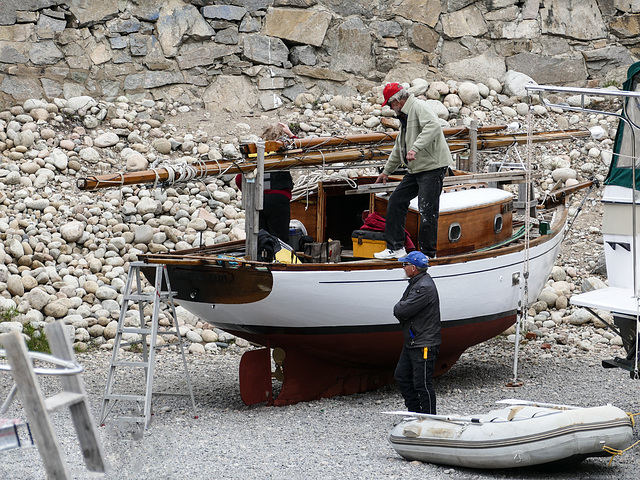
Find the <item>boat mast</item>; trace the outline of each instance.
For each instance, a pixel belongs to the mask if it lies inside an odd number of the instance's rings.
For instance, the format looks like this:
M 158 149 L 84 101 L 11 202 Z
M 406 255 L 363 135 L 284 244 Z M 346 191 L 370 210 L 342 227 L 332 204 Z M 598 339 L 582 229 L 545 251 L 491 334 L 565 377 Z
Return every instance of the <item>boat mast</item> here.
M 246 257 L 250 260 L 257 261 L 258 248 L 259 213 L 263 208 L 264 161 L 265 155 L 265 142 L 261 139 L 256 143 L 257 149 L 257 157 L 255 175 L 243 175 L 242 186 L 243 184 L 243 204 L 245 211 L 245 231 L 246 233 L 245 246 Z

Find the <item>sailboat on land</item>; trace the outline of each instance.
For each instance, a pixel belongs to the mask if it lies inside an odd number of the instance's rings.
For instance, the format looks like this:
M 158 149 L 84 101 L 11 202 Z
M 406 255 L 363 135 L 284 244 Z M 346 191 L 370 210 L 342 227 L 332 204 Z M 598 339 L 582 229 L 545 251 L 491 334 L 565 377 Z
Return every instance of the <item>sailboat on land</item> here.
M 289 261 L 265 261 L 255 258 L 245 242 L 229 242 L 201 248 L 140 256 L 148 264 L 165 264 L 177 303 L 201 319 L 261 347 L 244 353 L 240 363 L 240 393 L 245 404 L 284 405 L 302 401 L 366 391 L 393 382 L 393 371 L 403 344 L 402 333 L 391 311 L 407 285 L 399 262 L 373 259 L 373 252 L 384 250 L 384 239 L 360 233 L 364 217 L 374 213 L 384 217 L 392 184 L 374 186 L 375 176 L 323 181 L 311 192 L 291 204 L 291 216 L 313 240 L 305 249 L 292 249 Z M 440 204 L 437 258 L 431 262 L 430 273 L 438 287 L 441 305 L 442 341 L 435 374 L 446 373 L 466 349 L 501 333 L 515 323 L 521 306 L 526 269 L 529 290 L 534 297 L 543 287 L 558 255 L 567 218 L 564 197 L 573 190 L 565 189 L 530 211 L 536 211 L 536 217 L 525 223 L 514 215 L 514 195 L 501 187 L 508 182 L 524 182 L 525 171 L 510 171 L 485 174 L 458 172 L 446 178 Z M 386 160 L 394 138 L 386 133 L 265 143 L 264 170 L 274 170 Z M 476 133 L 464 127 L 444 130 L 452 150 L 481 149 L 538 141 L 560 140 L 581 135 L 585 132 L 547 132 L 537 135 L 500 133 L 504 126 L 480 128 Z M 248 144 L 243 146 L 244 161 L 194 165 L 198 175 L 246 172 L 256 169 L 256 152 L 260 158 L 262 145 Z M 128 183 L 163 181 L 163 168 L 150 172 L 88 177 L 78 183 L 85 190 Z M 406 229 L 414 240 L 418 237 L 419 213 L 414 202 L 407 217 Z M 273 376 L 283 381 L 278 393 L 272 384 Z M 174 179 L 181 172 L 167 172 Z

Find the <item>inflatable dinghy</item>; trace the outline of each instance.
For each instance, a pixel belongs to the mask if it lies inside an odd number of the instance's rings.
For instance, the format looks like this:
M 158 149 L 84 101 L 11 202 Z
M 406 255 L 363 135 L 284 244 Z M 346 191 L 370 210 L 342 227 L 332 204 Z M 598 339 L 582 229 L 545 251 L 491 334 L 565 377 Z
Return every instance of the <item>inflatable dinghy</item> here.
M 394 449 L 405 459 L 445 465 L 478 468 L 505 468 L 529 466 L 561 461 L 580 461 L 588 457 L 610 456 L 609 449 L 623 450 L 632 443 L 633 430 L 631 418 L 622 410 L 610 405 L 589 408 L 537 403 L 518 400 L 504 400 L 499 402 L 509 406 L 472 417 L 460 417 L 399 412 L 384 412 L 391 414 L 401 414 L 408 417 L 392 428 L 388 438 Z

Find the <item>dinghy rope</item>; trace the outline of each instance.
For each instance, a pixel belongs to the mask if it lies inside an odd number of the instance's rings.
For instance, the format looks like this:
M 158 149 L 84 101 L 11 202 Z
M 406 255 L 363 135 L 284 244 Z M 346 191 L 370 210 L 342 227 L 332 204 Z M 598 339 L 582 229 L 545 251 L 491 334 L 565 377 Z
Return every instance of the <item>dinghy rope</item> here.
M 603 446 L 603 450 L 611 455 L 611 457 L 608 466 L 611 466 L 613 461 L 615 457 L 620 456 L 640 443 L 640 439 L 634 443 L 628 447 L 622 450 L 606 446 L 607 445 Z M 640 413 L 632 413 L 626 412 L 630 419 L 633 428 L 635 426 L 635 422 L 634 418 L 636 415 L 640 415 Z

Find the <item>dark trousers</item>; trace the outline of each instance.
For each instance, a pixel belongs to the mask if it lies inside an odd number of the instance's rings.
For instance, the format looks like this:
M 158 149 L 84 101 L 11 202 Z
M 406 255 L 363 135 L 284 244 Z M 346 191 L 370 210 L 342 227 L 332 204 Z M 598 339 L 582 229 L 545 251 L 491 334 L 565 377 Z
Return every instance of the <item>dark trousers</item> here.
M 391 195 L 388 204 L 386 218 L 385 235 L 387 247 L 393 251 L 404 247 L 405 239 L 405 223 L 410 201 L 417 196 L 421 219 L 419 231 L 419 250 L 429 257 L 435 257 L 437 249 L 437 237 L 440 195 L 442 191 L 443 182 L 448 166 L 438 169 L 412 174 L 406 174 Z
M 290 205 L 290 200 L 285 195 L 275 193 L 271 194 L 265 194 L 263 200 L 263 210 L 259 212 L 259 228 L 263 229 L 282 240 L 283 242 L 288 243 L 289 239 Z
M 397 384 L 404 399 L 407 410 L 411 412 L 419 413 L 436 414 L 436 394 L 433 385 L 433 378 L 439 346 L 428 347 L 428 353 L 426 361 L 423 357 L 423 348 L 408 348 L 405 344 L 401 353 L 394 375 Z

